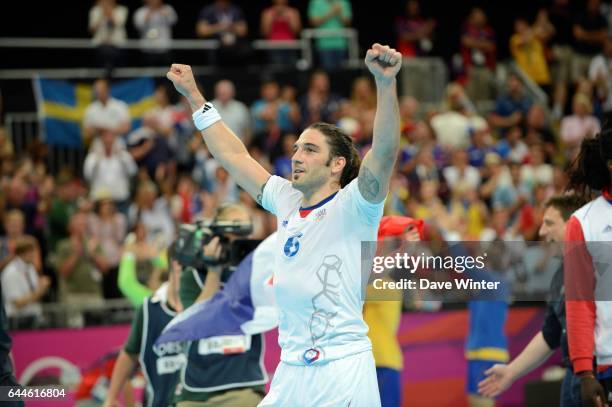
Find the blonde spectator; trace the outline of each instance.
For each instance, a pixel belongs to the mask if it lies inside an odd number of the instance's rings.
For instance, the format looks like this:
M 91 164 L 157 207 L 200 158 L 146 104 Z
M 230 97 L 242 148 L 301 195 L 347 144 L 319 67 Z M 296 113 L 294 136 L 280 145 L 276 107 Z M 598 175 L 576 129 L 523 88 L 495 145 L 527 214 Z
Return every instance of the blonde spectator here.
M 584 138 L 593 136 L 600 131 L 600 124 L 598 119 L 592 115 L 593 109 L 592 104 L 588 97 L 582 93 L 577 93 L 574 97 L 572 105 L 573 109 L 573 114 L 562 119 L 561 123 L 560 134 L 561 139 L 564 144 L 567 158 L 574 158 L 578 152 L 581 143 Z
M 374 123 L 374 118 L 376 111 L 376 93 L 373 85 L 371 81 L 368 77 L 359 77 L 353 81 L 350 99 L 343 104 L 340 111 L 341 118 L 349 117 L 355 119 L 359 124 L 359 128 L 358 137 L 355 141 L 359 144 L 367 143 L 371 140 Z

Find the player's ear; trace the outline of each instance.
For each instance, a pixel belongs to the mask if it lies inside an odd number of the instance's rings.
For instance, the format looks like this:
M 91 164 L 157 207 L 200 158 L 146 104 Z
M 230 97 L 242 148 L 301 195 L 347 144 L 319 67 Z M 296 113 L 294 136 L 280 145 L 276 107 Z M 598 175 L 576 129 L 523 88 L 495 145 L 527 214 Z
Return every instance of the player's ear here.
M 339 156 L 340 157 L 335 157 L 332 162 L 332 170 L 334 174 L 340 173 L 340 175 L 347 164 L 347 161 L 345 157 Z

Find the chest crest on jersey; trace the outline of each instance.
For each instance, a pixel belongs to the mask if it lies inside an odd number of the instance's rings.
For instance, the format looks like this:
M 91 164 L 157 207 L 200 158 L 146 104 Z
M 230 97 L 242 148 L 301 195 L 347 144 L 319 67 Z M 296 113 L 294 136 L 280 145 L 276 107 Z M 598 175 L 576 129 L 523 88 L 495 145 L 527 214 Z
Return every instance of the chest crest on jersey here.
M 315 222 L 316 221 L 321 221 L 326 215 L 326 209 L 324 208 L 322 208 L 315 213 L 313 218 Z

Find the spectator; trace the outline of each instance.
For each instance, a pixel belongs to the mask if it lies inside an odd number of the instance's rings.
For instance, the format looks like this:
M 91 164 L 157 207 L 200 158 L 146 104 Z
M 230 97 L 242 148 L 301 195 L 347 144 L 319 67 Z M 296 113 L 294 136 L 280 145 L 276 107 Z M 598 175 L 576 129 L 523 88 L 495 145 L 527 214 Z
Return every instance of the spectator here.
M 516 196 L 511 193 L 512 177 L 509 169 L 507 165 L 503 164 L 502 160 L 499 154 L 492 152 L 485 155 L 485 168 L 484 172 L 486 177 L 482 183 L 479 191 L 481 198 L 489 202 L 491 208 L 504 207 L 509 207 L 516 202 Z M 519 173 L 517 171 L 517 181 Z
M 523 86 L 519 78 L 514 74 L 509 74 L 506 84 L 506 93 L 497 99 L 495 109 L 490 115 L 489 120 L 492 126 L 503 134 L 508 129 L 515 126 L 523 124 L 526 116 L 533 102 L 525 93 Z
M 408 139 L 408 135 L 413 131 L 418 121 L 417 118 L 419 114 L 420 110 L 420 105 L 417 99 L 411 96 L 404 96 L 400 98 L 399 104 L 401 123 L 401 129 L 402 137 L 404 141 Z
M 0 158 L 4 159 L 9 157 L 14 154 L 14 149 L 13 144 L 5 128 L 0 126 Z
M 291 179 L 292 169 L 291 157 L 293 156 L 294 152 L 293 150 L 295 142 L 297 141 L 297 136 L 294 134 L 287 134 L 283 136 L 281 141 L 282 149 L 282 154 L 274 160 L 274 174 L 290 180 Z
M 584 138 L 593 136 L 600 131 L 600 124 L 598 119 L 592 115 L 593 109 L 591 102 L 587 96 L 581 93 L 577 93 L 574 97 L 573 102 L 573 114 L 562 119 L 561 123 L 560 134 L 561 140 L 564 144 L 566 154 L 566 158 L 573 159 L 577 154 Z
M 144 5 L 136 10 L 133 18 L 133 22 L 141 37 L 141 50 L 145 63 L 150 66 L 169 66 L 172 62 L 171 44 L 172 40 L 172 27 L 177 21 L 177 15 L 172 5 L 164 4 L 163 0 L 144 0 Z
M 546 160 L 547 162 L 551 162 L 557 151 L 557 138 L 547 123 L 546 114 L 543 106 L 534 103 L 530 108 L 526 118 L 525 141 L 528 146 L 535 144 L 542 144 L 544 149 Z
M 237 6 L 232 4 L 231 0 L 215 0 L 213 4 L 203 8 L 200 12 L 196 28 L 196 33 L 199 37 L 216 39 L 220 41 L 220 47 L 218 51 L 218 61 L 215 53 L 211 54 L 213 64 L 217 62 L 222 65 L 235 63 L 239 64 L 243 63 L 244 59 L 248 52 L 248 46 L 244 41 L 246 38 L 248 27 L 242 10 Z
M 54 251 L 58 242 L 68 236 L 68 226 L 70 217 L 76 208 L 76 200 L 78 196 L 78 190 L 75 185 L 75 181 L 69 173 L 65 172 L 58 175 L 56 182 L 56 191 L 52 199 L 49 211 L 47 215 L 48 229 L 48 247 L 49 251 Z
M 420 5 L 417 0 L 407 0 L 405 7 L 405 15 L 398 17 L 396 20 L 397 50 L 405 57 L 425 56 L 431 54 L 433 47 L 433 38 L 436 21 L 430 18 L 426 18 L 421 15 Z
M 216 207 L 227 203 L 236 203 L 239 198 L 238 186 L 225 169 L 225 168 L 217 164 L 214 170 L 213 176 L 211 178 L 212 181 L 209 186 L 209 191 L 212 196 Z
M 102 299 L 101 274 L 108 270 L 108 264 L 99 241 L 88 234 L 87 227 L 87 217 L 84 213 L 76 212 L 70 217 L 69 230 L 69 237 L 58 242 L 56 249 L 50 260 L 60 276 L 60 301 L 76 307 L 75 311 L 78 311 L 79 306 L 100 303 Z M 76 317 L 80 321 L 69 321 L 77 325 L 82 324 L 80 317 Z
M 158 190 L 155 184 L 150 181 L 145 181 L 139 185 L 134 202 L 130 207 L 128 214 L 129 225 L 135 225 L 142 222 L 147 232 L 147 241 L 156 245 L 157 247 L 166 248 L 173 242 L 175 235 L 175 228 L 166 204 L 165 206 L 163 201 L 157 198 Z
M 551 39 L 552 60 L 551 71 L 553 79 L 554 88 L 553 95 L 553 116 L 556 120 L 560 120 L 564 112 L 567 95 L 567 87 L 576 77 L 573 72 L 572 61 L 574 52 L 572 47 L 573 43 L 573 14 L 568 0 L 554 0 L 553 4 L 549 11 L 550 19 L 551 23 L 554 28 L 554 33 Z
M 408 204 L 410 208 L 408 212 L 410 216 L 417 219 L 421 219 L 428 224 L 434 225 L 445 228 L 449 225 L 448 221 L 449 221 L 448 213 L 444 205 L 439 196 L 440 184 L 433 180 L 426 180 L 421 183 L 417 197 L 417 199 L 411 199 Z
M 304 128 L 313 123 L 321 121 L 329 123 L 333 123 L 337 122 L 341 99 L 338 95 L 330 92 L 330 87 L 329 76 L 323 71 L 318 70 L 312 73 L 309 86 L 305 94 L 300 97 L 299 101 L 302 123 L 302 127 Z
M 34 265 L 39 255 L 38 244 L 33 237 L 20 237 L 15 244 L 15 256 L 7 266 L 2 271 L 1 278 L 2 294 L 7 315 L 10 318 L 16 318 L 14 328 L 19 329 L 36 327 L 42 315 L 42 309 L 40 301 L 50 286 L 50 277 L 39 275 Z
M 168 91 L 166 86 L 160 84 L 155 91 L 155 107 L 145 112 L 142 126 L 128 136 L 129 151 L 140 167 L 144 167 L 150 178 L 159 181 L 167 177 L 174 177 L 176 170 L 176 163 L 174 159 L 174 152 L 170 145 L 177 143 L 174 127 L 174 118 L 175 112 L 174 107 L 170 105 Z
M 429 143 L 421 146 L 413 160 L 402 171 L 407 174 L 408 183 L 411 195 L 419 193 L 422 183 L 428 181 L 432 181 L 439 184 L 443 181 L 443 177 L 435 160 L 434 155 L 434 143 Z
M 311 25 L 317 29 L 339 31 L 336 35 L 327 35 L 317 38 L 315 46 L 321 68 L 327 71 L 334 70 L 340 68 L 346 56 L 347 46 L 347 39 L 341 34 L 340 30 L 350 25 L 352 20 L 352 8 L 349 0 L 310 0 L 308 6 L 308 16 Z
M 224 123 L 248 146 L 251 137 L 250 118 L 249 110 L 245 104 L 235 99 L 235 88 L 233 83 L 228 80 L 221 80 L 214 86 L 215 98 L 212 102 L 219 113 L 223 118 Z
M 357 121 L 358 125 L 358 129 L 357 134 L 353 134 L 353 138 L 358 145 L 366 145 L 370 144 L 373 134 L 374 118 L 376 111 L 376 91 L 369 77 L 359 77 L 353 81 L 350 99 L 342 104 L 339 115 L 343 118 L 349 117 Z
M 528 147 L 523 141 L 523 131 L 519 125 L 509 128 L 504 139 L 498 142 L 496 148 L 496 152 L 504 159 L 508 161 L 522 163 L 526 158 L 528 154 Z
M 545 158 L 543 146 L 540 144 L 535 144 L 530 147 L 527 159 L 527 163 L 521 167 L 521 182 L 527 184 L 531 190 L 537 185 L 544 185 L 549 186 L 553 184 L 554 171 L 553 166 L 545 162 Z
M 163 260 L 160 251 L 159 242 L 152 242 L 147 240 L 148 232 L 143 222 L 137 222 L 128 235 L 122 248 L 122 253 L 117 284 L 123 296 L 129 300 L 134 307 L 140 307 L 145 297 L 155 292 L 162 285 L 162 271 L 167 266 Z
M 88 25 L 90 33 L 93 35 L 92 43 L 97 47 L 96 55 L 99 66 L 105 68 L 109 74 L 113 68 L 120 64 L 122 59 L 121 51 L 120 47 L 124 44 L 127 38 L 125 26 L 128 16 L 128 11 L 127 7 L 117 4 L 115 0 L 97 0 L 95 5 L 89 10 L 89 21 Z
M 464 186 L 453 189 L 451 201 L 449 203 L 449 224 L 453 231 L 457 231 L 463 240 L 477 240 L 487 224 L 489 213 L 488 209 L 482 200 L 478 198 L 477 189 Z
M 487 16 L 481 8 L 475 6 L 470 13 L 462 31 L 461 42 L 461 51 L 463 63 L 467 78 L 466 90 L 471 100 L 477 101 L 493 99 L 493 72 L 496 62 L 496 44 L 495 33 L 493 29 L 487 22 Z
M 7 211 L 3 218 L 4 235 L 0 237 L 0 270 L 4 269 L 8 263 L 14 259 L 16 246 L 17 242 L 24 238 L 30 238 L 31 236 L 25 234 L 25 221 L 23 213 L 17 209 Z M 40 251 L 38 250 L 39 246 L 37 243 L 36 248 L 37 252 L 34 258 L 33 265 L 39 273 L 42 269 L 42 260 Z
M 443 112 L 432 117 L 431 121 L 431 125 L 436 135 L 436 138 L 440 146 L 445 149 L 466 148 L 469 144 L 470 134 L 475 127 L 486 127 L 486 124 L 482 118 L 473 114 L 474 108 L 465 93 L 463 88 L 460 84 L 452 82 L 447 86 L 443 103 Z
M 513 57 L 518 66 L 537 84 L 546 90 L 550 84 L 550 76 L 543 45 L 539 38 L 537 37 L 534 29 L 530 27 L 526 19 L 520 17 L 515 20 L 514 27 L 515 32 L 510 39 L 510 49 Z
M 281 98 L 279 85 L 276 81 L 270 80 L 262 82 L 261 89 L 261 98 L 255 101 L 251 108 L 251 112 L 253 124 L 254 140 L 256 144 L 268 151 L 274 151 L 277 144 L 283 134 L 294 132 L 299 120 L 299 111 L 296 107 L 291 105 Z
M 11 179 L 6 192 L 4 210 L 15 209 L 20 210 L 24 215 L 26 224 L 25 229 L 27 234 L 35 236 L 39 234 L 39 225 L 35 222 L 38 218 L 38 210 L 36 198 L 29 194 L 29 186 L 24 177 L 17 174 Z
M 296 40 L 302 28 L 299 10 L 288 5 L 289 0 L 273 0 L 271 6 L 263 10 L 260 20 L 260 28 L 262 36 L 269 41 L 287 41 Z M 277 65 L 282 65 L 295 66 L 296 58 L 296 50 L 279 48 L 269 50 L 269 57 L 270 63 Z
M 601 0 L 587 0 L 585 12 L 578 15 L 574 22 L 573 31 L 576 53 L 573 59 L 575 74 L 577 76 L 586 76 L 590 63 L 594 56 L 601 52 L 605 41 L 607 37 L 608 25 L 607 21 L 601 13 L 600 8 Z
M 480 173 L 476 168 L 469 165 L 469 157 L 466 151 L 462 149 L 458 149 L 453 152 L 452 166 L 451 165 L 443 169 L 443 174 L 447 184 L 452 193 L 456 193 L 458 190 L 463 191 L 474 189 L 475 191 L 479 186 L 481 181 Z
M 86 146 L 102 131 L 106 130 L 114 132 L 117 135 L 122 135 L 128 132 L 131 128 L 129 109 L 126 103 L 112 97 L 110 93 L 110 82 L 106 79 L 99 79 L 94 82 L 93 89 L 97 99 L 86 108 L 83 125 L 83 132 Z
M 602 108 L 604 113 L 612 112 L 612 77 L 611 73 L 612 65 L 612 38 L 606 38 L 602 54 L 597 55 L 590 63 L 588 76 L 591 82 L 595 85 L 597 98 L 602 102 Z
M 100 242 L 101 249 L 107 264 L 107 272 L 103 274 L 102 286 L 104 298 L 118 298 L 121 296 L 117 286 L 118 268 L 121 252 L 121 247 L 127 232 L 127 222 L 124 214 L 117 212 L 110 190 L 98 190 L 98 194 L 94 195 L 95 203 L 95 212 L 89 215 L 88 220 L 88 227 L 89 235 Z
M 136 164 L 134 160 L 127 150 L 123 142 L 111 131 L 105 130 L 100 133 L 100 139 L 101 143 L 94 143 L 85 159 L 84 164 L 83 175 L 88 182 L 90 187 L 90 195 L 92 198 L 98 196 L 102 191 L 106 191 L 110 192 L 111 197 L 121 212 L 126 214 L 130 192 L 130 179 L 136 174 L 137 170 Z
M 484 167 L 486 154 L 495 151 L 493 140 L 490 134 L 489 129 L 485 121 L 485 125 L 480 127 L 475 127 L 471 135 L 471 143 L 467 149 L 467 151 L 469 158 L 469 164 L 474 167 L 480 170 Z

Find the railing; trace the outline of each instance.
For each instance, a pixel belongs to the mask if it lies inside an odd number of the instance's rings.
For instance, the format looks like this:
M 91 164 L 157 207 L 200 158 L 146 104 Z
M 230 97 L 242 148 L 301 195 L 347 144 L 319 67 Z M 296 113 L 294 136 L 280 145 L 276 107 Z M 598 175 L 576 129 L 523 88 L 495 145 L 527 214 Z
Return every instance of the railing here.
M 295 64 L 298 69 L 308 69 L 314 66 L 314 58 L 312 40 L 327 37 L 345 37 L 348 42 L 348 58 L 345 63 L 346 67 L 360 67 L 361 61 L 359 57 L 358 31 L 350 28 L 336 30 L 324 29 L 306 29 L 302 30 L 300 39 L 279 41 L 263 40 L 255 40 L 251 42 L 252 49 L 261 51 L 274 50 L 292 50 L 299 51 L 301 59 Z M 91 39 L 65 38 L 0 38 L 0 48 L 31 49 L 95 49 L 96 45 L 92 44 Z M 106 70 L 94 68 L 67 68 L 65 69 L 12 69 L 0 70 L 0 79 L 29 79 L 35 74 L 39 74 L 48 78 L 63 79 L 100 77 L 105 74 Z M 176 50 L 204 50 L 213 51 L 220 48 L 220 41 L 213 39 L 182 39 L 170 41 L 169 49 Z M 144 75 L 157 76 L 163 76 L 166 72 L 166 67 L 143 68 L 121 67 L 113 71 L 114 77 L 131 77 Z M 124 49 L 138 50 L 143 48 L 143 40 L 136 39 L 129 39 L 119 46 Z M 194 71 L 198 74 L 206 74 L 215 70 L 210 66 L 195 66 Z
M 9 136 L 13 144 L 16 155 L 18 156 L 24 153 L 34 140 L 39 139 L 40 129 L 40 123 L 37 113 L 7 113 L 5 117 L 5 125 L 8 131 Z M 56 174 L 62 167 L 68 167 L 77 175 L 81 175 L 84 160 L 86 152 L 84 149 L 76 149 L 60 147 L 48 145 L 48 154 L 47 158 L 48 168 L 51 173 Z
M 85 326 L 100 325 L 107 325 L 131 322 L 133 316 L 134 306 L 126 299 L 123 298 L 119 299 L 111 299 L 98 302 L 77 304 L 55 303 L 42 303 L 42 316 L 34 318 L 30 316 L 13 316 L 9 318 L 9 328 L 13 330 L 18 329 L 33 329 L 56 328 L 81 328 Z

